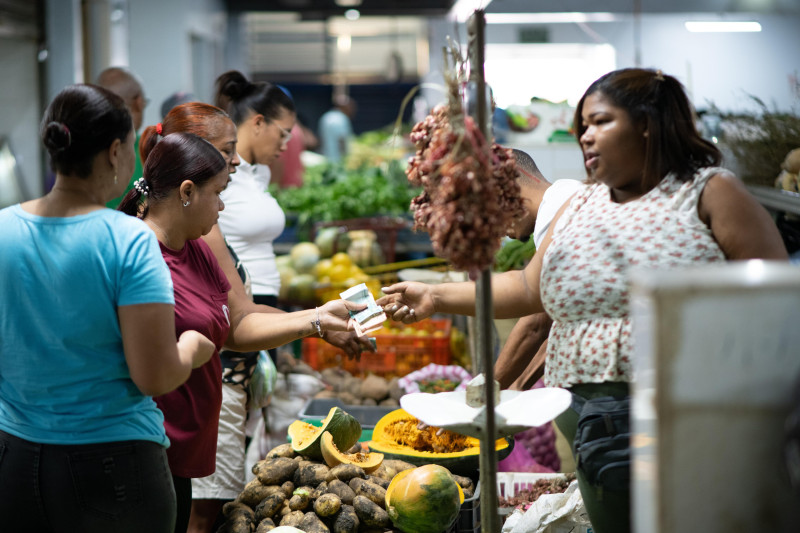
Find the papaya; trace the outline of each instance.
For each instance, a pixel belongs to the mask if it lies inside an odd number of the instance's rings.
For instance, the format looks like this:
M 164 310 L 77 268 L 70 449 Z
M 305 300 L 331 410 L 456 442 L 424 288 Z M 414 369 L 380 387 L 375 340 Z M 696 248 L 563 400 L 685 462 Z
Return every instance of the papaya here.
M 404 471 L 395 476 L 386 492 L 385 501 L 386 511 L 395 527 L 406 533 L 440 533 L 447 530 L 456 521 L 465 496 L 447 468 L 432 464 Z
M 328 431 L 324 431 L 321 438 L 320 446 L 322 455 L 325 462 L 328 466 L 332 468 L 340 464 L 352 464 L 357 465 L 363 468 L 365 472 L 371 472 L 379 467 L 383 460 L 383 455 L 379 453 L 359 451 L 355 453 L 348 453 L 340 451 L 334 443 L 332 434 Z
M 297 454 L 314 459 L 323 459 L 321 448 L 321 438 L 323 433 L 327 431 L 331 434 L 333 442 L 337 448 L 346 450 L 353 446 L 359 439 L 361 435 L 361 426 L 357 419 L 335 405 L 330 410 L 320 427 L 298 420 L 292 423 L 288 429 L 288 435 L 291 440 L 291 447 Z

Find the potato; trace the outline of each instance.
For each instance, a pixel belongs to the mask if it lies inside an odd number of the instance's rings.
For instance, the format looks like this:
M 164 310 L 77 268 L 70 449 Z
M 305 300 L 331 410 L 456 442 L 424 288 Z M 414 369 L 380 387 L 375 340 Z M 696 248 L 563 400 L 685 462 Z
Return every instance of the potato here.
M 369 475 L 369 474 L 364 478 L 370 482 L 380 486 L 387 490 L 391 480 L 388 480 L 377 476 Z
M 323 481 L 312 491 L 311 495 L 312 499 L 317 499 L 322 495 L 328 492 L 328 484 L 326 481 Z
M 346 483 L 347 483 L 352 479 L 357 477 L 360 478 L 365 478 L 366 474 L 363 468 L 357 465 L 349 464 L 339 464 L 330 470 L 325 480 L 329 482 L 338 479 Z
M 352 393 L 348 391 L 344 391 L 339 393 L 339 398 L 347 405 L 361 405 L 361 399 Z
M 333 533 L 357 533 L 360 523 L 359 519 L 354 509 L 351 505 L 343 505 L 338 515 L 336 515 L 332 528 Z
M 326 465 L 318 463 L 307 462 L 299 464 L 293 479 L 295 486 L 303 486 L 307 485 L 313 487 L 318 486 L 321 482 L 325 481 L 329 471 L 329 469 Z
M 244 512 L 252 517 L 253 515 L 253 510 L 250 506 L 243 502 L 239 500 L 236 500 L 225 503 L 223 506 L 223 514 L 226 518 L 230 517 L 235 513 L 240 512 Z
M 391 459 L 385 459 L 382 464 L 388 469 L 394 471 L 394 475 L 405 470 L 416 468 L 415 466 L 407 462 L 401 460 Z
M 292 479 L 292 477 L 299 468 L 299 463 L 291 459 L 283 457 L 276 458 L 260 461 L 253 466 L 252 471 L 257 477 L 263 485 L 280 485 L 286 481 Z
M 281 509 L 286 499 L 282 492 L 277 492 L 269 496 L 259 503 L 255 510 L 255 522 L 257 523 L 266 518 L 272 517 L 275 513 Z
M 305 511 L 309 504 L 311 500 L 309 494 L 305 493 L 301 494 L 297 494 L 293 495 L 289 501 L 289 509 L 292 511 Z
M 323 518 L 332 516 L 339 512 L 342 506 L 342 500 L 336 495 L 331 493 L 327 493 L 322 495 L 315 500 L 313 508 L 317 515 Z
M 400 404 L 398 400 L 394 400 L 396 399 L 390 397 L 385 399 L 378 402 L 378 405 L 384 407 L 392 407 L 399 408 Z
M 279 526 L 286 526 L 299 527 L 299 526 L 303 519 L 305 514 L 301 511 L 293 511 L 283 517 L 280 522 Z
M 288 500 L 295 492 L 295 484 L 291 481 L 286 481 L 280 486 L 281 490 Z
M 252 508 L 255 508 L 263 499 L 276 492 L 280 492 L 281 490 L 279 486 L 273 485 L 263 485 L 258 478 L 255 478 L 244 487 L 246 488 L 242 491 L 237 499 Z
M 474 494 L 475 487 L 473 482 L 471 478 L 463 476 L 455 475 L 451 475 L 456 482 L 462 489 L 465 499 L 471 498 Z
M 328 483 L 328 492 L 337 495 L 344 504 L 351 505 L 354 497 L 355 497 L 355 492 L 349 487 L 351 486 L 340 480 L 336 479 Z
M 276 528 L 274 521 L 269 518 L 265 518 L 259 523 L 257 529 L 256 527 L 255 533 L 265 533 L 272 530 Z
M 370 473 L 371 476 L 380 478 L 390 482 L 396 473 L 394 470 L 389 470 L 382 462 L 377 468 Z
M 359 519 L 365 526 L 381 528 L 390 526 L 390 520 L 387 512 L 367 497 L 358 494 L 354 499 L 353 506 Z
M 357 498 L 360 495 L 366 497 L 384 509 L 385 506 L 386 490 L 380 486 L 365 480 L 358 478 L 353 478 L 350 482 L 350 487 L 354 492 Z
M 371 400 L 374 402 L 380 401 L 390 395 L 389 383 L 385 378 L 372 374 L 365 378 L 360 387 L 360 394 L 362 398 Z
M 266 453 L 265 459 L 271 459 L 280 457 L 289 458 L 291 459 L 295 457 L 295 453 L 291 446 L 289 443 L 285 443 L 278 446 Z
M 289 504 L 290 502 L 288 498 L 284 503 L 279 511 L 274 515 L 274 520 L 278 521 L 284 516 L 288 514 L 293 511 L 292 510 Z
M 241 513 L 237 513 L 230 518 L 218 529 L 218 533 L 251 533 L 253 525 L 253 521 L 246 515 Z
M 297 527 L 307 533 L 329 533 L 329 529 L 314 512 L 307 512 L 304 517 L 299 526 Z
M 399 378 L 393 377 L 389 382 L 389 398 L 395 401 L 399 405 L 400 398 L 406 394 L 405 389 L 399 385 Z
M 352 454 L 359 453 L 364 451 L 364 449 L 361 442 L 356 442 L 351 448 L 347 450 L 346 454 Z

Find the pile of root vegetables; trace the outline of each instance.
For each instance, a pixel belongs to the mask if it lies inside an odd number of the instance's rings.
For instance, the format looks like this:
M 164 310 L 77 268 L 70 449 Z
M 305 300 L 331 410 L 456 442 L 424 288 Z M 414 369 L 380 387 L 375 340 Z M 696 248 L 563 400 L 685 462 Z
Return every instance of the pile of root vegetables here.
M 386 490 L 394 475 L 415 466 L 400 460 L 385 460 L 374 470 L 368 473 L 358 465 L 344 463 L 331 468 L 322 462 L 310 460 L 295 453 L 290 444 L 283 444 L 270 451 L 263 460 L 252 467 L 255 477 L 235 500 L 226 504 L 223 509 L 226 520 L 217 533 L 263 533 L 281 526 L 290 526 L 309 533 L 366 533 L 395 531 L 385 508 Z M 467 499 L 474 494 L 474 485 L 472 479 L 453 475 L 454 480 L 461 486 Z
M 316 394 L 314 398 L 337 398 L 347 405 L 380 406 L 385 407 L 399 407 L 399 400 L 405 392 L 398 384 L 398 378 L 387 379 L 383 377 L 371 374 L 363 378 L 356 377 L 345 370 L 338 368 L 328 368 L 321 372 L 322 381 L 326 384 L 326 389 Z

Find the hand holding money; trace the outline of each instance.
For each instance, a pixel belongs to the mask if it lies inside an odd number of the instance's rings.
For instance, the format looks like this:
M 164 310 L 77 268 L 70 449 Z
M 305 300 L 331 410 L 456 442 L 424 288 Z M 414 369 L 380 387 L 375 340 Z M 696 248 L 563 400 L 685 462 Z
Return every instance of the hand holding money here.
M 381 308 L 376 303 L 366 284 L 362 283 L 348 289 L 340 294 L 341 298 L 346 301 L 362 305 L 366 304 L 366 307 L 360 310 L 350 312 L 353 322 L 353 326 L 357 334 L 361 336 L 381 328 L 386 316 Z

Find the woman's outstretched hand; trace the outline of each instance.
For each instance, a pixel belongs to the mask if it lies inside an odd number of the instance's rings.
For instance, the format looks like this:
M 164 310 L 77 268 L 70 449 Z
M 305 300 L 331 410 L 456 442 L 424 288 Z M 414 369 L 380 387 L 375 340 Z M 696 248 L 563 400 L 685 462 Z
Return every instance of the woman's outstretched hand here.
M 350 302 L 342 299 L 329 301 L 318 308 L 319 318 L 323 331 L 355 331 L 351 317 L 350 311 L 359 311 L 365 309 L 368 305 Z
M 375 302 L 383 308 L 388 317 L 396 321 L 400 321 L 407 324 L 430 317 L 435 311 L 433 295 L 433 286 L 417 282 L 401 282 L 382 289 L 385 295 Z

